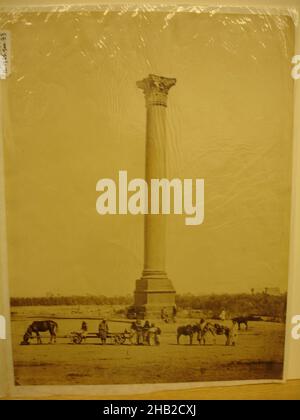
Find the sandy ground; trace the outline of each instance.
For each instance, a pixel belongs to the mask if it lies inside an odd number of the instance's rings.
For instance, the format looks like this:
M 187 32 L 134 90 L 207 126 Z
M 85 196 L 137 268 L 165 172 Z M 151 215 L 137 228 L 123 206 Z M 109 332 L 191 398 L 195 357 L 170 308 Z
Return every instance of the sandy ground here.
M 241 330 L 236 347 L 225 347 L 225 337 L 217 337 L 216 344 L 210 337 L 206 346 L 200 346 L 195 339 L 193 346 L 188 345 L 188 337 L 183 337 L 179 346 L 176 342 L 176 330 L 179 325 L 183 325 L 196 320 L 178 319 L 176 324 L 166 324 L 156 322 L 162 329 L 161 342 L 160 346 L 136 346 L 128 344 L 120 345 L 108 344 L 102 347 L 97 339 L 91 339 L 80 345 L 71 344 L 69 338 L 59 338 L 56 344 L 48 344 L 48 338 L 43 339 L 43 345 L 37 345 L 35 339 L 30 346 L 19 346 L 27 326 L 35 319 L 27 318 L 32 315 L 39 319 L 38 315 L 61 316 L 78 316 L 85 315 L 80 319 L 56 319 L 59 325 L 58 337 L 68 336 L 71 331 L 80 329 L 81 321 L 100 312 L 96 308 L 78 308 L 71 313 L 70 307 L 29 307 L 25 308 L 13 308 L 12 323 L 13 344 L 16 384 L 25 385 L 104 384 L 189 382 L 198 381 L 273 379 L 281 379 L 283 366 L 284 332 L 284 324 L 257 322 L 252 322 L 248 331 Z M 126 323 L 109 322 L 110 331 L 119 332 L 124 331 Z M 88 320 L 89 331 L 97 331 L 98 320 Z

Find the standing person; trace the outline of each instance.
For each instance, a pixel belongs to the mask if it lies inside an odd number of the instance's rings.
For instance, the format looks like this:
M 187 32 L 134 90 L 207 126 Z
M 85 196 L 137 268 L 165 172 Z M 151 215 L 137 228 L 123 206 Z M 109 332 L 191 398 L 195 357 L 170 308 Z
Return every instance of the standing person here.
M 146 320 L 144 325 L 143 328 L 143 342 L 147 342 L 148 338 L 148 332 L 150 328 L 150 322 L 147 320 Z
M 156 327 L 154 323 L 152 323 L 148 331 L 147 340 L 147 344 L 151 346 L 152 344 L 157 345 L 161 344 L 160 343 L 159 338 L 161 331 L 158 327 Z
M 142 320 L 137 320 L 136 323 L 136 337 L 137 341 L 136 344 L 138 345 L 142 345 L 143 343 L 143 337 L 144 339 L 143 331 L 143 327 L 141 321 Z
M 151 330 L 155 331 L 154 332 L 154 343 L 156 346 L 161 344 L 160 343 L 159 337 L 161 333 L 161 332 L 160 328 L 155 326 L 155 324 L 152 324 L 151 326 Z
M 81 327 L 81 331 L 83 332 L 87 332 L 88 330 L 88 326 L 86 322 L 87 321 L 83 321 Z
M 219 316 L 220 318 L 220 320 L 225 321 L 226 319 L 226 312 L 224 308 Z
M 197 340 L 201 345 L 203 338 L 204 340 L 204 335 L 206 324 L 207 326 L 207 321 L 203 318 L 201 318 L 199 322 L 199 324 L 197 324 L 198 328 Z
M 137 329 L 136 322 L 132 322 L 130 330 L 130 338 L 129 336 L 130 343 L 131 345 L 135 343 L 137 339 L 136 338 L 136 333 Z
M 177 310 L 177 308 L 175 304 L 172 309 L 172 318 L 174 323 L 176 322 Z
M 106 320 L 104 318 L 101 323 L 99 325 L 99 337 L 101 341 L 101 344 L 106 344 L 106 342 L 108 331 L 108 325 Z
M 164 322 L 168 323 L 169 321 L 169 315 L 168 310 L 165 306 L 163 309 L 162 307 L 161 314 L 161 318 Z
M 86 341 L 86 339 L 88 332 L 88 326 L 86 322 L 84 321 L 83 320 L 81 327 L 81 336 L 82 336 L 84 341 Z
M 228 343 L 228 345 L 236 346 L 238 338 L 238 324 L 233 322 L 233 323 L 230 329 L 229 330 L 229 336 L 227 341 Z

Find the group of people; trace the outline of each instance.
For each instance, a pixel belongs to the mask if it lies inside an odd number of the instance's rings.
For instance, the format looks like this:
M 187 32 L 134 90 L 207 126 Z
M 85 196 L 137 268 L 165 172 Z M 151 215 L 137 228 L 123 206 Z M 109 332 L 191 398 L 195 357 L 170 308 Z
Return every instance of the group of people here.
M 98 335 L 100 339 L 101 344 L 106 344 L 108 334 L 109 330 L 108 324 L 106 320 L 104 318 L 100 323 L 98 327 Z M 83 321 L 81 326 L 81 330 L 80 333 L 84 340 L 86 339 L 88 332 L 88 326 L 86 321 Z
M 221 323 L 213 323 L 206 320 L 202 318 L 197 325 L 198 326 L 197 333 L 197 339 L 201 345 L 201 343 L 205 344 L 205 337 L 207 333 L 211 333 L 214 337 L 217 335 L 226 335 L 226 345 L 231 345 L 235 346 L 237 342 L 238 334 L 238 324 L 233 321 L 226 322 L 226 319 L 224 315 L 224 319 L 220 317 Z
M 237 339 L 237 324 L 235 323 L 229 326 L 226 321 L 226 312 L 223 310 L 219 317 L 222 323 L 218 324 L 214 324 L 211 322 L 201 318 L 194 328 L 197 333 L 197 338 L 200 344 L 205 344 L 205 340 L 207 333 L 211 333 L 214 337 L 217 335 L 225 335 L 227 339 L 227 345 L 231 344 L 235 346 Z M 150 323 L 147 319 L 146 321 L 137 320 L 132 323 L 130 329 L 123 331 L 130 344 L 139 345 L 160 345 L 160 340 L 161 330 L 154 323 Z M 104 319 L 99 323 L 98 330 L 98 336 L 102 345 L 106 344 L 109 332 L 109 327 L 106 319 Z M 81 328 L 81 334 L 84 340 L 86 339 L 88 332 L 88 324 L 83 320 Z M 186 332 L 181 332 L 185 335 L 186 335 Z M 176 316 L 174 312 L 172 316 Z
M 151 325 L 149 321 L 142 322 L 141 320 L 137 320 L 132 323 L 128 332 L 127 328 L 124 333 L 126 334 L 130 344 L 142 345 L 146 344 L 151 345 L 160 345 L 159 337 L 162 332 L 158 326 L 157 328 L 153 322 Z M 103 319 L 100 323 L 98 327 L 98 336 L 102 345 L 106 344 L 109 332 L 109 327 L 106 319 Z M 86 321 L 83 321 L 81 327 L 80 333 L 84 341 L 86 339 L 88 332 L 88 326 Z
M 154 323 L 150 324 L 150 323 L 147 319 L 143 324 L 141 320 L 137 320 L 131 324 L 130 333 L 129 331 L 130 337 L 130 344 L 142 345 L 146 344 L 150 345 L 154 344 L 155 346 L 160 344 L 159 338 L 161 331 L 159 327 L 156 327 Z

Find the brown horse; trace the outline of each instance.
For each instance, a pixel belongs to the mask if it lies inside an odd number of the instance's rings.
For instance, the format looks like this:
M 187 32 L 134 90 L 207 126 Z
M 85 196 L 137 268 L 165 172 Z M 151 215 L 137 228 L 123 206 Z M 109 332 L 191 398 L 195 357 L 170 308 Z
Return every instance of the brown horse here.
M 24 335 L 23 340 L 20 345 L 27 345 L 29 344 L 29 340 L 33 338 L 32 334 L 34 333 L 36 334 L 37 342 L 38 344 L 42 344 L 42 341 L 39 333 L 49 331 L 50 335 L 50 343 L 55 342 L 56 342 L 56 333 L 58 329 L 58 324 L 55 322 L 51 320 L 46 320 L 48 321 L 35 321 L 29 326 Z
M 190 340 L 190 345 L 192 345 L 194 332 L 199 334 L 199 326 L 197 325 L 189 325 L 191 324 L 184 326 L 179 326 L 177 329 L 177 344 L 180 344 L 180 338 L 182 335 L 187 336 L 189 336 Z
M 233 318 L 232 321 L 234 324 L 238 324 L 238 329 L 241 330 L 241 324 L 244 324 L 245 325 L 245 329 L 248 330 L 248 321 L 249 321 L 247 317 L 241 316 L 239 317 Z

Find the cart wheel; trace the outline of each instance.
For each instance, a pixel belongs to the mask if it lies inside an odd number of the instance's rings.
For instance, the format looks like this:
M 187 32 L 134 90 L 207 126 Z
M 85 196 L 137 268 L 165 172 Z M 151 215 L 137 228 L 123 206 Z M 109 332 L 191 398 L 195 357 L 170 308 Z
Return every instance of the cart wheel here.
M 126 337 L 125 336 L 121 336 L 121 340 L 120 344 L 122 345 L 125 344 L 126 340 Z
M 115 345 L 119 344 L 119 338 L 116 334 L 116 336 L 113 336 L 112 339 L 112 343 Z
M 77 334 L 73 336 L 72 339 L 74 344 L 81 344 L 82 342 L 82 336 L 78 334 Z
M 126 339 L 127 338 L 123 335 L 117 335 L 115 338 L 115 344 L 121 345 L 125 343 Z

